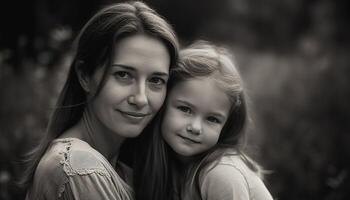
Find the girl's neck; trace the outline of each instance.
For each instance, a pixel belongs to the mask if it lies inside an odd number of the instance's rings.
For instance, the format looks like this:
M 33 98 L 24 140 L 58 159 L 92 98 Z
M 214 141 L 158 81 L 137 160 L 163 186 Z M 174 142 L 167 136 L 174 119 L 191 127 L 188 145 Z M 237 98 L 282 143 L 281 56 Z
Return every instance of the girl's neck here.
M 189 166 L 195 162 L 197 157 L 195 156 L 184 156 L 180 155 L 173 151 L 172 152 L 174 159 L 175 157 L 177 167 L 179 171 L 186 171 Z
M 176 154 L 175 157 L 178 162 L 178 164 L 185 168 L 193 162 L 195 160 L 191 157 L 189 157 Z

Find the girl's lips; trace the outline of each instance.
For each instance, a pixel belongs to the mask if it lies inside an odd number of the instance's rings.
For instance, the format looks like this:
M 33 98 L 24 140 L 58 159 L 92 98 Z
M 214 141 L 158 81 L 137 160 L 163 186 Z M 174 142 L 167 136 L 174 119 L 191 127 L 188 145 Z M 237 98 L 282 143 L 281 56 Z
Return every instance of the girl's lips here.
M 201 143 L 199 141 L 188 137 L 185 137 L 179 134 L 178 136 L 183 139 L 187 141 L 189 141 L 193 143 L 197 144 Z

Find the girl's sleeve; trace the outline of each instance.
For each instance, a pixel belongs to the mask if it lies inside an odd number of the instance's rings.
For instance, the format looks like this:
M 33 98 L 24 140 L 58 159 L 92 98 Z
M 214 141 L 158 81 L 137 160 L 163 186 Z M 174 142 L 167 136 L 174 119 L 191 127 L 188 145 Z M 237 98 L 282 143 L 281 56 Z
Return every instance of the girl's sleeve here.
M 249 188 L 248 183 L 246 179 L 240 171 L 236 168 L 230 165 L 225 165 L 219 164 L 205 174 L 202 178 L 201 190 L 201 194 L 204 200 L 246 200 L 250 198 L 249 192 Z

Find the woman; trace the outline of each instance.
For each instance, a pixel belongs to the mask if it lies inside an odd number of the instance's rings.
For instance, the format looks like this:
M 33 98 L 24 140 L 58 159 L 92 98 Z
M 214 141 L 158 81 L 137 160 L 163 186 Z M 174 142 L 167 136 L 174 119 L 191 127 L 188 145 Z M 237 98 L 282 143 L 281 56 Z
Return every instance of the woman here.
M 77 39 L 76 53 L 72 62 L 68 77 L 50 121 L 47 133 L 37 148 L 33 150 L 28 160 L 29 166 L 24 181 L 28 186 L 26 199 L 133 199 L 130 171 L 124 164 L 118 161 L 118 155 L 120 147 L 126 138 L 137 137 L 156 114 L 164 102 L 170 66 L 176 61 L 178 45 L 177 39 L 170 25 L 151 9 L 142 2 L 130 2 L 111 5 L 100 11 L 90 19 L 81 31 Z

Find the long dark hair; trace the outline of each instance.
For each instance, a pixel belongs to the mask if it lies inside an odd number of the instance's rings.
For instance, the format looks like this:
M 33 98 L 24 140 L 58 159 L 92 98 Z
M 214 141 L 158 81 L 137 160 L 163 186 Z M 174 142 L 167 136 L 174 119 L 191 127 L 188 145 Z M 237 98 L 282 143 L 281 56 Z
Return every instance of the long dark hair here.
M 203 41 L 199 41 L 180 52 L 179 61 L 176 66 L 171 70 L 168 88 L 169 93 L 178 82 L 200 77 L 213 77 L 219 87 L 223 89 L 229 97 L 232 104 L 229 112 L 229 116 L 222 130 L 217 144 L 212 148 L 196 157 L 192 163 L 186 168 L 184 181 L 179 183 L 180 186 L 191 180 L 191 186 L 195 192 L 197 197 L 200 197 L 200 182 L 199 178 L 201 173 L 210 166 L 215 165 L 220 158 L 230 152 L 236 152 L 248 166 L 255 172 L 259 172 L 259 166 L 245 155 L 242 151 L 245 129 L 248 119 L 248 113 L 246 99 L 241 78 L 239 73 L 232 60 L 231 55 L 226 49 L 220 48 Z M 162 121 L 162 114 L 165 112 L 159 112 L 158 115 L 143 136 L 149 135 L 147 139 L 139 143 L 139 148 L 142 153 L 142 155 L 134 169 L 134 176 L 136 197 L 140 199 L 174 199 L 177 192 L 181 196 L 181 190 L 176 183 L 177 177 L 174 171 L 178 171 L 175 167 L 177 162 L 173 152 L 163 139 L 161 135 L 160 128 Z
M 74 49 L 75 53 L 73 60 L 71 64 L 67 79 L 58 99 L 55 109 L 51 116 L 46 135 L 42 139 L 39 145 L 28 154 L 26 160 L 27 170 L 22 179 L 21 184 L 24 188 L 29 186 L 33 178 L 35 170 L 41 158 L 52 140 L 60 136 L 63 132 L 71 127 L 81 119 L 87 101 L 85 92 L 79 82 L 77 74 L 77 70 L 87 76 L 92 76 L 96 69 L 103 67 L 106 72 L 111 63 L 111 55 L 113 55 L 113 46 L 121 39 L 139 33 L 149 35 L 162 41 L 168 49 L 171 60 L 171 66 L 177 61 L 178 47 L 178 42 L 175 34 L 171 26 L 158 14 L 152 9 L 145 4 L 141 2 L 134 1 L 134 2 L 121 3 L 108 6 L 96 13 L 86 24 L 82 29 L 77 37 Z M 104 84 L 105 75 L 104 75 L 95 94 L 96 96 Z

